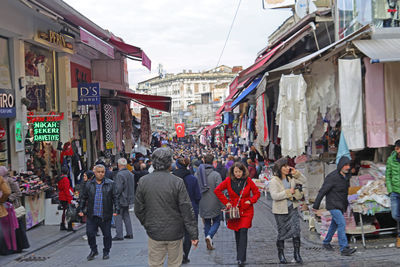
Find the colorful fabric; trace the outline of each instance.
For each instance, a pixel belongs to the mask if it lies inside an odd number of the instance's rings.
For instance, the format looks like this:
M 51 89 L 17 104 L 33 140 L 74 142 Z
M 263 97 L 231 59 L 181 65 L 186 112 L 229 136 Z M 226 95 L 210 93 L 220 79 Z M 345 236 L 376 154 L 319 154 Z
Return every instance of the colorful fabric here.
M 94 204 L 93 216 L 96 216 L 102 218 L 103 216 L 103 194 L 102 192 L 103 182 L 100 184 L 96 183 L 96 190 Z
M 17 244 L 15 230 L 19 228 L 18 220 L 15 214 L 14 208 L 13 208 L 12 204 L 8 203 L 4 203 L 3 205 L 4 205 L 8 213 L 8 215 L 0 219 L 0 233 L 2 234 L 8 249 L 11 250 L 17 250 Z
M 397 139 L 400 139 L 400 90 L 397 89 L 400 83 L 400 74 L 399 76 L 400 63 L 396 62 L 397 63 L 385 63 L 384 71 L 385 83 L 385 94 L 386 114 L 388 137 L 388 143 L 393 145 Z
M 386 147 L 388 144 L 386 129 L 386 118 L 385 97 L 384 74 L 384 64 L 380 63 L 374 64 L 370 64 L 370 58 L 365 57 L 364 60 L 364 64 L 366 68 L 365 81 L 365 97 L 366 119 L 367 141 L 367 146 L 373 148 Z

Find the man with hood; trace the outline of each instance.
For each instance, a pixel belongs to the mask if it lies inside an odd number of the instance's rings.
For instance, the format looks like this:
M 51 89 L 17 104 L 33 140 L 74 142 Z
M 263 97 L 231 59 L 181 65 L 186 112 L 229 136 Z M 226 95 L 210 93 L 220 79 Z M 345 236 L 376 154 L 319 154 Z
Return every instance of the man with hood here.
M 386 184 L 387 190 L 390 195 L 391 205 L 391 213 L 394 220 L 400 223 L 400 139 L 395 142 L 395 146 L 394 150 L 389 158 L 388 157 L 386 168 Z M 396 247 L 400 249 L 400 232 L 396 241 Z
M 340 247 L 341 255 L 345 256 L 349 256 L 357 250 L 348 246 L 348 241 L 346 235 L 346 222 L 343 214 L 347 210 L 348 202 L 348 196 L 349 180 L 351 176 L 350 167 L 350 159 L 346 156 L 342 156 L 337 165 L 337 169 L 327 175 L 315 201 L 313 208 L 315 210 L 319 209 L 320 204 L 323 198 L 326 196 L 326 208 L 331 213 L 332 219 L 327 235 L 323 242 L 323 247 L 328 250 L 334 250 L 330 243 L 334 234 L 337 229 L 338 235 L 338 239 Z
M 200 165 L 196 174 L 198 181 L 200 187 L 201 197 L 199 208 L 200 217 L 203 219 L 204 227 L 205 240 L 208 250 L 214 250 L 212 239 L 217 232 L 220 225 L 221 217 L 221 211 L 224 207 L 217 197 L 214 192 L 215 189 L 222 181 L 220 174 L 214 170 L 212 163 L 213 163 L 214 156 L 211 154 L 207 154 L 204 159 L 204 164 Z

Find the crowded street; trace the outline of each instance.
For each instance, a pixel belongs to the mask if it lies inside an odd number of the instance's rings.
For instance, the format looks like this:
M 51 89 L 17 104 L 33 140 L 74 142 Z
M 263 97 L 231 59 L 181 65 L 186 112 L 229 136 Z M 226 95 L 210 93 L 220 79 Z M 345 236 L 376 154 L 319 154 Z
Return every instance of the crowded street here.
M 0 266 L 116 266 L 182 267 L 187 266 L 332 266 L 349 267 L 400 266 L 400 1 L 396 0 L 172 0 L 166 1 L 112 0 L 0 0 Z

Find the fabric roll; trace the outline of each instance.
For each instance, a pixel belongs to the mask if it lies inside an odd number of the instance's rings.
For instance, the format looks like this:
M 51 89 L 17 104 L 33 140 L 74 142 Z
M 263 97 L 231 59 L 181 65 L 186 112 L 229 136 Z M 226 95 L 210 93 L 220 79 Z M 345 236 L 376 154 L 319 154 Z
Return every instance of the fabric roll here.
M 339 82 L 340 104 L 341 113 L 342 131 L 345 137 L 349 150 L 359 150 L 364 149 L 365 145 L 364 141 L 363 120 L 362 93 L 361 61 L 358 57 L 358 59 L 339 59 Z
M 307 108 L 305 95 L 307 87 L 306 83 L 302 75 L 282 75 L 280 82 L 279 95 L 276 119 L 276 123 L 279 127 L 278 132 L 278 137 L 281 138 L 281 152 L 283 156 L 287 156 L 294 157 L 303 154 L 305 151 L 305 145 L 308 138 L 307 115 Z
M 366 119 L 367 141 L 367 146 L 373 148 L 385 147 L 388 146 L 386 122 L 385 94 L 384 77 L 384 66 L 382 63 L 374 64 L 370 64 L 370 58 L 364 57 L 364 63 L 366 68 L 365 81 L 365 99 Z
M 387 130 L 388 134 L 388 144 L 393 145 L 396 140 L 400 139 L 400 90 L 398 89 L 400 82 L 400 62 L 394 63 L 385 63 L 384 70 L 385 99 L 386 109 Z

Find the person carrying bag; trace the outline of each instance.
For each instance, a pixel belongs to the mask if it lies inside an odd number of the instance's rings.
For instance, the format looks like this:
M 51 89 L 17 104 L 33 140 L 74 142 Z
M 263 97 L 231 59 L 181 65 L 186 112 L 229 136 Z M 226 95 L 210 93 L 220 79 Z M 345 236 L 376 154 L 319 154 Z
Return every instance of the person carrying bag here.
M 259 190 L 253 181 L 248 177 L 249 173 L 244 164 L 240 162 L 236 162 L 230 167 L 228 175 L 229 177 L 222 182 L 214 191 L 215 194 L 218 198 L 226 207 L 232 217 L 227 218 L 227 227 L 235 232 L 235 236 L 237 252 L 237 261 L 239 266 L 244 266 L 246 259 L 248 230 L 252 225 L 252 220 L 254 216 L 254 209 L 253 205 L 256 203 L 260 196 Z M 223 193 L 224 189 L 228 191 L 229 199 Z

